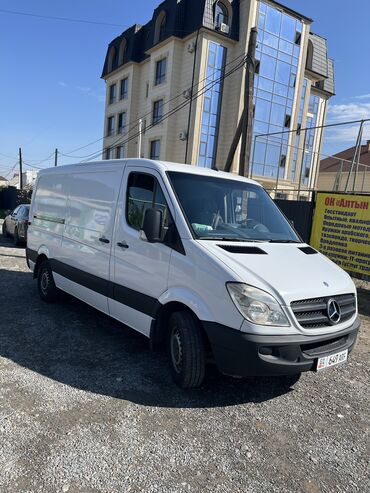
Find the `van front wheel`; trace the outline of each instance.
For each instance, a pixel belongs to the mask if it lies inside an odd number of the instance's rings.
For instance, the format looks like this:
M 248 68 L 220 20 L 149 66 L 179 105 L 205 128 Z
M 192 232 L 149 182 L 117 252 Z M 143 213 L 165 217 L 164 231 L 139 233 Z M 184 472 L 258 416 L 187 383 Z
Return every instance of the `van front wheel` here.
M 50 264 L 47 260 L 44 260 L 39 267 L 38 272 L 37 278 L 38 282 L 38 289 L 40 297 L 44 302 L 50 303 L 54 302 L 58 296 L 58 289 L 56 286 L 54 281 Z
M 182 388 L 192 388 L 200 386 L 204 380 L 205 372 L 205 352 L 202 334 L 198 323 L 190 313 L 184 311 L 182 312 L 176 312 L 171 315 L 169 322 L 169 356 L 171 367 L 171 371 L 174 381 Z

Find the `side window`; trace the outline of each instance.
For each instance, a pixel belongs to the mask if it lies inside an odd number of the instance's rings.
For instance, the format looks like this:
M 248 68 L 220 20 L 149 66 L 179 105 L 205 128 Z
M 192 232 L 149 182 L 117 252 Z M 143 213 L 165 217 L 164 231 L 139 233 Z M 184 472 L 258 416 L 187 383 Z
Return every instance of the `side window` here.
M 127 221 L 130 226 L 137 230 L 142 228 L 144 217 L 146 209 L 153 208 L 161 209 L 163 216 L 163 225 L 165 233 L 172 221 L 169 209 L 165 198 L 161 188 L 157 180 L 151 175 L 140 173 L 131 173 L 129 176 L 127 192 L 127 202 L 126 207 Z

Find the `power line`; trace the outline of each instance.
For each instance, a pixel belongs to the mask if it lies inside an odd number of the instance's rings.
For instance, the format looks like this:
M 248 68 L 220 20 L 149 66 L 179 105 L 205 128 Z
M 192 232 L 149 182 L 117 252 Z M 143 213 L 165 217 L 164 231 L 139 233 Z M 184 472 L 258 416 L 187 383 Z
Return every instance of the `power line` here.
M 200 97 L 211 89 L 216 84 L 230 76 L 244 65 L 246 58 L 245 54 L 243 60 L 236 66 L 228 72 L 223 74 L 221 77 L 207 84 L 188 99 L 176 107 L 166 113 L 161 117 L 159 122 L 154 122 L 147 127 L 146 131 L 151 129 L 159 123 L 169 118 L 179 111 L 186 107 L 192 101 Z M 138 137 L 140 135 L 140 131 L 131 137 L 123 141 L 122 142 L 122 137 L 114 142 L 109 146 L 98 151 L 99 152 L 92 153 L 84 157 L 91 159 L 95 159 L 97 157 L 108 148 L 114 148 L 120 145 L 124 145 Z
M 37 169 L 40 170 L 45 168 L 43 168 L 38 166 L 32 165 L 24 161 L 23 160 L 23 164 L 24 164 L 29 167 L 33 169 Z
M 10 171 L 5 175 L 5 178 L 7 178 L 13 173 L 15 169 L 18 164 L 18 160 L 17 160 Z
M 10 10 L 0 9 L 0 13 L 10 14 L 15 15 L 26 16 L 45 19 L 50 20 L 55 20 L 67 22 L 82 23 L 86 24 L 101 25 L 113 27 L 127 28 L 130 26 L 126 26 L 119 24 L 102 22 L 83 19 L 68 18 L 66 17 L 50 16 L 38 14 L 27 12 L 16 11 Z
M 87 144 L 80 147 L 74 149 L 65 153 L 60 152 L 60 154 L 66 157 L 71 158 L 75 157 L 77 159 L 83 158 L 89 156 L 71 156 L 72 153 L 83 149 L 89 147 L 89 146 L 101 141 L 104 140 L 105 136 L 103 136 Z M 126 132 L 126 136 L 133 131 L 133 129 L 137 127 L 140 119 L 143 119 L 151 114 L 151 109 L 150 111 L 136 119 L 131 122 L 131 128 Z M 177 99 L 183 96 L 183 92 L 187 89 L 183 89 L 180 93 L 175 96 L 164 103 L 165 106 Z M 212 76 L 220 70 L 215 70 L 210 74 L 209 74 L 198 82 L 198 83 L 193 86 L 197 87 L 206 80 Z M 225 63 L 225 68 L 238 60 L 243 57 L 245 57 L 245 53 L 242 53 L 226 64 Z
M 0 154 L 0 155 L 7 158 L 12 160 L 17 159 L 15 156 L 11 156 L 1 153 Z
M 219 78 L 211 82 L 209 87 L 205 86 L 187 101 L 185 101 L 162 116 L 158 122 L 154 122 L 147 127 L 145 131 L 149 130 L 158 124 L 171 117 L 176 113 L 180 111 L 196 99 L 200 97 L 208 91 L 215 85 L 222 80 L 231 75 L 242 67 L 245 61 L 244 59 L 240 64 L 233 69 Z M 109 146 L 103 149 L 103 153 L 107 148 L 114 148 L 120 145 L 125 145 L 139 136 L 141 132 L 138 132 L 131 137 L 123 141 L 119 139 Z M 100 149 L 99 151 L 90 155 L 85 156 L 90 159 L 94 159 L 100 155 L 101 155 L 102 151 Z M 88 160 L 84 160 L 84 162 Z

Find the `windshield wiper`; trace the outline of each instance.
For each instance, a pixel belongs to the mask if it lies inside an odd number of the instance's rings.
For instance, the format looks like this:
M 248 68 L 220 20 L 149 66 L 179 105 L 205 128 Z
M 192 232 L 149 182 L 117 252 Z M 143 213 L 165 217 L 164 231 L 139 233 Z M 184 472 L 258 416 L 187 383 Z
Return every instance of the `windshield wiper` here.
M 217 241 L 244 242 L 263 242 L 266 240 L 247 239 L 249 238 L 224 237 L 200 236 L 196 239 L 203 240 L 212 240 Z
M 297 240 L 283 239 L 268 239 L 270 240 L 265 240 L 266 242 L 273 243 L 302 243 L 302 242 Z

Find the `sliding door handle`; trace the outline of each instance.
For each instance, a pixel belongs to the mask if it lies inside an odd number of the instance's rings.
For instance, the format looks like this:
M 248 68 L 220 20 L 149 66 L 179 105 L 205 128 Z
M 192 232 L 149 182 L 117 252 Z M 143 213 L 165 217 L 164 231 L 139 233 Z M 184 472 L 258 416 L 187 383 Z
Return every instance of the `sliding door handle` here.
M 117 242 L 117 246 L 121 248 L 128 249 L 129 247 L 129 245 L 124 241 L 120 241 L 122 242 Z
M 104 237 L 100 237 L 102 238 L 99 238 L 99 241 L 103 243 L 108 244 L 110 243 L 110 240 Z

